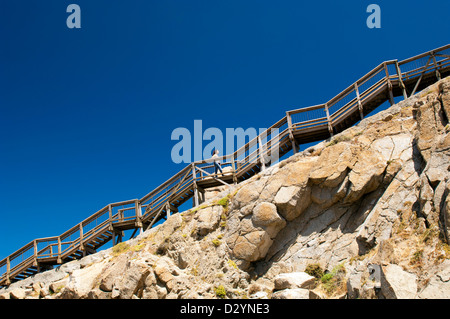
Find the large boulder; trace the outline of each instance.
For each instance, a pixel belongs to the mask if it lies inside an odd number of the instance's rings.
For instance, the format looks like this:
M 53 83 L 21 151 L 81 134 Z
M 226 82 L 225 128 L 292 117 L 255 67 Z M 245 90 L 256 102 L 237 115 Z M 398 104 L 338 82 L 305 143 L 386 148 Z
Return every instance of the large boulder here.
M 386 299 L 412 299 L 416 297 L 417 293 L 417 276 L 411 273 L 405 271 L 399 266 L 394 264 L 390 264 L 382 268 L 383 274 L 381 281 L 381 290 Z
M 284 219 L 277 214 L 277 209 L 275 205 L 271 203 L 263 202 L 254 207 L 252 218 L 252 222 L 255 227 L 261 227 L 268 233 L 271 238 L 274 238 L 281 229 L 285 227 L 286 223 Z
M 312 183 L 316 184 L 320 184 L 326 187 L 335 187 L 342 183 L 350 168 L 351 170 L 356 160 L 355 154 L 356 156 L 358 150 L 356 146 L 346 142 L 340 142 L 338 143 L 327 147 L 321 152 L 320 156 L 311 171 L 309 177 Z
M 197 221 L 198 221 L 197 225 L 198 235 L 204 236 L 214 230 L 218 227 L 221 216 L 223 212 L 223 207 L 219 205 L 214 206 L 210 206 L 200 210 L 196 216 Z
M 278 209 L 280 213 L 287 221 L 291 221 L 300 216 L 304 211 L 311 203 L 311 189 L 307 186 L 303 187 L 295 186 L 289 186 L 287 187 L 281 187 L 274 198 L 274 202 Z
M 316 278 L 304 272 L 296 272 L 292 273 L 284 273 L 277 275 L 274 279 L 275 290 L 292 289 L 298 288 L 309 289 L 314 289 L 316 280 Z
M 145 280 L 152 270 L 152 268 L 141 259 L 133 259 L 128 262 L 126 272 L 127 276 L 123 276 L 118 275 L 116 278 L 122 277 L 120 280 L 116 280 L 113 289 L 113 294 L 112 298 L 130 299 L 134 296 L 141 297 L 144 288 Z
M 235 257 L 249 262 L 253 262 L 258 260 L 264 258 L 273 242 L 269 235 L 266 231 L 259 231 L 255 230 L 242 236 L 239 236 L 235 244 L 232 252 Z
M 295 289 L 289 289 L 281 290 L 276 292 L 272 295 L 272 299 L 310 299 L 310 291 L 307 289 L 297 288 L 293 288 Z
M 98 285 L 98 278 L 102 273 L 104 269 L 106 261 L 101 261 L 103 262 L 93 264 L 87 267 L 74 271 L 69 277 L 67 285 L 61 292 L 61 298 L 66 299 L 83 299 L 88 298 L 89 293 Z

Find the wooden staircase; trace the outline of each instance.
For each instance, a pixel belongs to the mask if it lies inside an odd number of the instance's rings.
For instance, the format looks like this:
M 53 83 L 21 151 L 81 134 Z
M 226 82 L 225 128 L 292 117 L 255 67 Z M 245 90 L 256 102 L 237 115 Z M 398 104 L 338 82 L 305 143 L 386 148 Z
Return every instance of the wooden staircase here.
M 292 151 L 299 152 L 299 145 L 324 140 L 352 126 L 388 100 L 392 104 L 395 97 L 401 96 L 406 98 L 445 77 L 450 75 L 450 44 L 402 61 L 393 60 L 382 63 L 326 103 L 314 106 L 287 111 L 285 116 L 274 124 L 267 130 L 233 153 L 220 158 L 223 167 L 231 167 L 225 175 L 213 173 L 214 169 L 210 160 L 193 162 L 156 188 L 141 198 L 109 204 L 59 236 L 38 239 L 34 240 L 0 261 L 0 287 L 7 286 L 13 282 L 19 281 L 60 264 L 81 258 L 86 255 L 94 253 L 112 239 L 114 245 L 122 240 L 122 231 L 133 229 L 134 235 L 154 225 L 171 214 L 178 212 L 178 207 L 193 198 L 193 207 L 200 204 L 199 192 L 210 187 L 239 183 L 251 177 L 276 161 L 268 155 L 278 154 L 278 159 Z M 270 134 L 270 138 L 263 143 L 264 138 L 275 130 L 278 134 Z

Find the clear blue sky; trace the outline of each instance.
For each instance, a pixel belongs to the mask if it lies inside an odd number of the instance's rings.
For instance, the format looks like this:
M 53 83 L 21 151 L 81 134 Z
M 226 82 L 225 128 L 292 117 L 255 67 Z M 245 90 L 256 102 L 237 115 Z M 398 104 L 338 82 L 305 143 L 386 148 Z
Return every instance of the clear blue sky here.
M 22 1 L 2 0 L 0 4 L 0 219 L 0 260 L 35 238 L 58 235 L 109 203 L 141 197 L 185 166 L 172 163 L 169 151 L 175 143 L 169 138 L 176 127 L 192 129 L 194 119 L 202 119 L 204 128 L 268 127 L 283 116 L 286 110 L 318 104 L 326 101 L 384 60 L 409 57 L 449 43 L 450 0 L 415 1 L 407 0 L 336 1 L 196 0 L 69 0 Z M 371 2 L 381 6 L 382 29 L 368 29 L 366 8 Z M 74 2 L 81 7 L 81 29 L 68 29 L 66 7 Z

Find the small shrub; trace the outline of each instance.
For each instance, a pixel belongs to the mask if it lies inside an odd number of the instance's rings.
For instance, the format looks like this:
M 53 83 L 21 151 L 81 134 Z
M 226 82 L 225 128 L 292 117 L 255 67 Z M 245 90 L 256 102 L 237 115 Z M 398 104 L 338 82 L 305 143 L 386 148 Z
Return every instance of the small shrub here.
M 320 279 L 322 283 L 327 283 L 331 280 L 333 279 L 334 275 L 331 273 L 326 273 L 328 274 L 324 274 Z
M 323 275 L 320 279 L 321 285 L 325 292 L 329 295 L 337 294 L 343 291 L 345 291 L 346 287 L 345 275 L 346 271 L 344 267 L 343 263 L 334 267 L 332 271 Z
M 228 206 L 229 202 L 229 197 L 227 196 L 221 199 L 216 202 L 217 205 L 220 205 L 225 208 L 226 207 Z
M 237 265 L 234 261 L 229 259 L 228 262 L 228 264 L 232 267 L 236 269 L 238 269 Z
M 431 229 L 427 229 L 423 234 L 421 239 L 423 243 L 428 243 L 433 237 L 437 237 L 438 235 L 438 233 L 437 233 Z
M 410 265 L 420 266 L 422 265 L 423 251 L 422 249 L 421 249 L 414 252 L 412 257 L 410 259 Z
M 213 239 L 212 242 L 215 247 L 216 247 L 220 246 L 221 242 L 219 239 Z
M 229 194 L 223 198 L 217 201 L 215 204 L 218 205 L 222 206 L 224 211 L 224 214 L 222 214 L 221 218 L 223 221 L 223 215 L 228 213 L 229 208 L 230 198 L 233 196 Z M 226 214 L 225 217 L 226 219 Z
M 223 285 L 219 285 L 219 286 L 214 288 L 215 293 L 218 298 L 222 298 L 222 299 L 226 297 L 227 292 L 224 286 Z
M 133 245 L 135 246 L 131 247 L 131 250 L 135 252 L 141 251 L 145 246 L 145 243 L 140 243 L 142 244 Z
M 305 270 L 306 273 L 318 279 L 321 279 L 324 274 L 324 272 L 319 264 L 315 263 L 313 264 L 308 264 Z

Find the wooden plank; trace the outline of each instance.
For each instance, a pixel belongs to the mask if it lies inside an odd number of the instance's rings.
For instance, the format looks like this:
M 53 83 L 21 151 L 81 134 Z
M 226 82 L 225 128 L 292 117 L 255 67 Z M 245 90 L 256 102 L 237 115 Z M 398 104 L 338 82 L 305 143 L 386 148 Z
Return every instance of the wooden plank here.
M 293 136 L 292 129 L 293 131 L 292 119 L 291 114 L 295 114 L 296 113 L 286 112 L 286 116 L 288 125 L 289 134 L 289 138 L 291 141 L 292 147 L 294 154 L 298 153 L 299 152 L 299 148 Z
M 201 171 L 214 179 L 219 182 L 227 186 L 231 186 L 230 185 L 222 180 L 215 177 L 214 175 L 210 174 L 202 169 L 198 167 L 195 168 Z
M 331 137 L 333 136 L 333 128 L 332 121 L 331 121 L 329 112 L 327 104 L 325 104 L 325 109 L 327 120 L 327 124 L 329 132 Z
M 396 66 L 397 76 L 399 80 L 403 95 L 404 99 L 407 99 L 408 95 L 407 94 L 406 88 L 403 82 L 402 78 L 402 74 L 398 61 L 396 61 L 395 66 Z
M 192 177 L 193 181 L 194 195 L 194 200 L 193 204 L 195 208 L 196 207 L 199 205 L 199 201 L 197 185 L 196 178 L 196 168 L 194 163 L 192 163 Z M 170 216 L 170 213 L 169 212 L 168 217 Z M 170 212 L 170 210 L 168 211 Z
M 363 106 L 361 100 L 359 91 L 359 87 L 357 83 L 354 84 L 355 91 L 357 98 L 358 108 L 360 115 L 361 120 L 365 119 L 364 118 Z
M 324 108 L 324 104 L 320 104 L 312 106 L 296 109 L 285 112 L 290 115 L 295 114 L 297 114 L 309 111 L 320 109 Z

